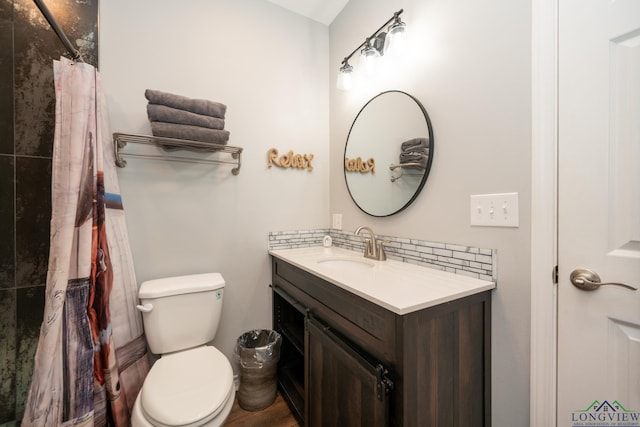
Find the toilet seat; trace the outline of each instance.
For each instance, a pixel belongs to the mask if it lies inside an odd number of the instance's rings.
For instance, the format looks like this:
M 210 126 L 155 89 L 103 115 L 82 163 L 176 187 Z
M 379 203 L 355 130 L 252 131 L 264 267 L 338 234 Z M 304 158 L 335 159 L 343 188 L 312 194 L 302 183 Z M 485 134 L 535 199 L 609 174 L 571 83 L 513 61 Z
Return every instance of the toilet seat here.
M 140 393 L 140 405 L 145 417 L 154 425 L 160 427 L 189 427 L 202 425 L 214 418 L 223 410 L 231 392 L 233 392 L 233 373 L 229 360 L 218 350 L 210 345 L 190 350 L 164 355 L 157 361 L 149 372 Z

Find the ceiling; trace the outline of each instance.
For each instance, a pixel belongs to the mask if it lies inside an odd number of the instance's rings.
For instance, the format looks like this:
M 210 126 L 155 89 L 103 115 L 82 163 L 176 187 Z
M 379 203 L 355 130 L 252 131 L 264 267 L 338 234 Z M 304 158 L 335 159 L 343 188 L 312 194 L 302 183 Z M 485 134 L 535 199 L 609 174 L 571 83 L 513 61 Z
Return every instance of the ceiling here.
M 328 26 L 340 12 L 348 2 L 350 0 L 267 0 L 293 12 L 307 17 Z

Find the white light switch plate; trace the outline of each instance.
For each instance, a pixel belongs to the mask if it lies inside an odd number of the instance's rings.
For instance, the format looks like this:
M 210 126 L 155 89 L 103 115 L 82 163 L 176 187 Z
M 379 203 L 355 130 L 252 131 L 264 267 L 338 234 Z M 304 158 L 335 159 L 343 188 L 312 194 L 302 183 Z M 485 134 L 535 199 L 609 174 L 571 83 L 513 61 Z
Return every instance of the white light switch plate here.
M 470 222 L 472 226 L 509 227 L 519 227 L 518 193 L 504 193 L 500 194 L 470 195 Z
M 334 229 L 341 230 L 342 228 L 342 215 L 338 213 L 334 213 L 333 215 L 332 213 L 332 228 Z

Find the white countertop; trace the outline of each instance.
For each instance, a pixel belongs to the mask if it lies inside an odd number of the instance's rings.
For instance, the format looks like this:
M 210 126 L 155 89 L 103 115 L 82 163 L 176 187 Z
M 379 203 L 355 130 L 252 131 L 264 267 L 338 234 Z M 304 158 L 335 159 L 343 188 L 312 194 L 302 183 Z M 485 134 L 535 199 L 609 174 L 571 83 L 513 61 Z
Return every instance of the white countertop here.
M 362 253 L 335 247 L 326 248 L 318 246 L 303 248 L 270 250 L 268 254 L 283 260 L 384 308 L 401 315 L 492 289 L 496 287 L 495 282 L 478 279 L 394 260 L 379 261 L 366 259 Z M 318 261 L 329 258 L 346 259 L 371 263 L 373 267 L 361 269 L 342 268 Z

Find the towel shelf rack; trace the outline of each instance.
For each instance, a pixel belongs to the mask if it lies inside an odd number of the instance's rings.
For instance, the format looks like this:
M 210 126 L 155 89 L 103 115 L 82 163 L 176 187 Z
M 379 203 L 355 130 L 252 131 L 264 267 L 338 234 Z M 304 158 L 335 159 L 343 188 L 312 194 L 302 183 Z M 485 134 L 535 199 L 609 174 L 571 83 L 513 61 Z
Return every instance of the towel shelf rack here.
M 389 167 L 390 170 L 394 170 L 398 168 L 419 168 L 423 169 L 425 168 L 425 164 L 418 162 L 406 162 L 408 163 L 392 164 Z
M 154 136 L 119 133 L 113 133 L 115 162 L 118 167 L 124 168 L 127 163 L 123 156 L 163 160 L 194 163 L 210 163 L 231 164 L 236 166 L 231 171 L 233 175 L 238 175 L 240 171 L 241 161 L 241 153 L 243 149 L 239 147 L 195 141 Z M 174 150 L 208 153 L 222 152 L 231 154 L 232 160 L 202 158 L 159 154 L 135 153 L 132 152 L 128 153 L 120 151 L 129 143 L 151 145 L 173 151 Z
M 406 169 L 422 171 L 415 174 L 406 174 L 411 175 L 422 176 L 424 173 L 424 164 L 419 162 L 406 162 L 408 163 L 392 164 L 388 167 L 392 172 L 396 169 L 400 169 L 399 174 L 391 176 L 390 181 L 394 182 L 399 179 L 403 176 Z

